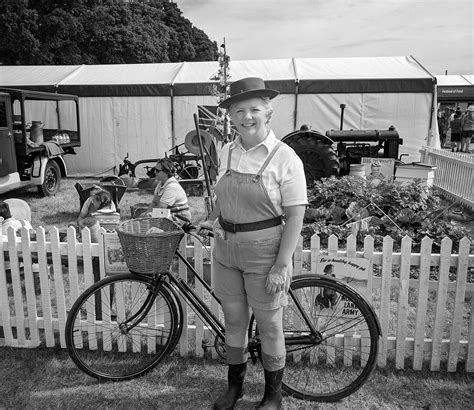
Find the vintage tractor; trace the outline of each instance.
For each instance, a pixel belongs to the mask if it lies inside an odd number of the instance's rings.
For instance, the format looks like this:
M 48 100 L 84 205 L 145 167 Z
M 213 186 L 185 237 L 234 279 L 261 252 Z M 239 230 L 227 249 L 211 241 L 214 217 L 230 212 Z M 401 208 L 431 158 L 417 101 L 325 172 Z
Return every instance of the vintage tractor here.
M 340 130 L 328 130 L 324 135 L 319 132 L 312 130 L 307 126 L 302 126 L 300 130 L 294 131 L 282 138 L 284 142 L 294 149 L 303 162 L 308 186 L 312 186 L 313 182 L 324 177 L 349 175 L 350 164 L 360 164 L 362 157 L 398 159 L 399 147 L 403 142 L 393 125 L 387 130 L 342 130 L 343 114 L 345 105 L 341 103 L 341 117 Z

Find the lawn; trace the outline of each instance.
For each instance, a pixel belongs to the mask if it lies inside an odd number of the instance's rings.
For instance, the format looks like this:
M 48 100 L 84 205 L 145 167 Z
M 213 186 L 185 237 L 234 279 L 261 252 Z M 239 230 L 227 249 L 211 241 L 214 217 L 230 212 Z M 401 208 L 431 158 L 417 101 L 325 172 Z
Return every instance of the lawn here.
M 166 360 L 145 377 L 131 381 L 116 383 L 99 383 L 76 368 L 64 350 L 46 349 L 19 349 L 0 347 L 0 380 L 0 408 L 33 408 L 37 409 L 54 408 L 78 408 L 85 409 L 108 408 L 210 409 L 215 398 L 226 386 L 226 366 L 219 361 L 194 358 L 171 357 Z M 284 397 L 284 409 L 360 409 L 459 408 L 471 408 L 474 400 L 473 378 L 466 374 L 449 374 L 444 372 L 376 370 L 366 384 L 356 393 L 338 403 L 322 404 L 300 400 L 290 397 Z M 259 402 L 263 389 L 262 367 L 250 364 L 245 386 L 246 394 L 238 403 L 235 409 L 252 409 Z
M 53 197 L 39 197 L 36 187 L 27 187 L 9 192 L 5 194 L 0 195 L 0 200 L 8 198 L 19 198 L 24 200 L 30 205 L 32 212 L 32 225 L 35 229 L 40 226 L 44 227 L 46 231 L 55 226 L 61 230 L 66 230 L 69 223 L 76 223 L 80 208 L 79 196 L 74 186 L 76 182 L 86 185 L 97 183 L 98 179 L 87 178 L 83 179 L 71 178 L 66 178 L 61 180 L 61 187 L 59 192 Z M 127 189 L 119 204 L 119 207 L 122 220 L 130 218 L 130 207 L 138 203 L 150 203 L 153 196 L 153 191 L 149 190 Z M 188 198 L 193 215 L 193 220 L 196 221 L 202 220 L 205 216 L 205 209 L 203 197 L 191 197 Z

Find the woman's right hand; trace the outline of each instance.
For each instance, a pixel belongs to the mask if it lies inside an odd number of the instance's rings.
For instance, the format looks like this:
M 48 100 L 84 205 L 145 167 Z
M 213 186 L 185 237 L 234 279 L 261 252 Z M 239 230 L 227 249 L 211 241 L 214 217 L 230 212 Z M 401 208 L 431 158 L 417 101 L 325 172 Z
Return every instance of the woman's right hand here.
M 214 221 L 210 220 L 205 220 L 207 221 L 201 221 L 197 227 L 199 232 L 202 228 L 203 229 L 211 231 L 213 230 L 213 225 Z

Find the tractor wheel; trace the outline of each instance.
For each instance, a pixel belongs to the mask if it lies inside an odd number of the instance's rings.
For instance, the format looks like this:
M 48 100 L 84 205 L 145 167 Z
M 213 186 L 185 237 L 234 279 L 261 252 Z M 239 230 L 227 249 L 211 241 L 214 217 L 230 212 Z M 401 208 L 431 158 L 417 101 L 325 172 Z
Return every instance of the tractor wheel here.
M 340 168 L 337 155 L 331 146 L 324 142 L 304 133 L 301 133 L 294 136 L 285 141 L 297 154 L 303 162 L 307 185 L 312 186 L 315 181 L 320 179 L 339 175 L 339 168 Z
M 54 161 L 51 160 L 47 162 L 44 177 L 43 183 L 37 186 L 39 194 L 44 197 L 51 196 L 55 195 L 58 191 L 60 187 L 61 173 L 58 164 Z

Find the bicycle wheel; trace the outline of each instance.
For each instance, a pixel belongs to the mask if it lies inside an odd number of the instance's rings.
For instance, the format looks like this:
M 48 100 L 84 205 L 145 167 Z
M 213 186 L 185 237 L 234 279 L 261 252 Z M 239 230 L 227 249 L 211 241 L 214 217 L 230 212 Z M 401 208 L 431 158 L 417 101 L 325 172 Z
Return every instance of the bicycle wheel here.
M 156 366 L 171 350 L 176 344 L 182 320 L 182 314 L 176 304 L 176 299 L 166 283 L 162 283 L 158 293 L 153 292 L 153 278 L 132 274 L 122 274 L 105 278 L 92 286 L 82 293 L 71 309 L 66 322 L 66 342 L 69 355 L 78 367 L 91 376 L 101 380 L 119 381 L 132 379 L 144 375 Z
M 300 399 L 327 402 L 338 401 L 359 389 L 369 376 L 376 362 L 380 332 L 377 318 L 366 301 L 355 290 L 337 281 L 310 275 L 303 275 L 292 280 L 288 304 L 285 308 L 283 323 L 287 356 L 282 388 L 288 393 Z M 253 337 L 258 339 L 258 332 L 252 316 L 250 329 Z

